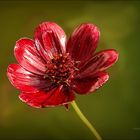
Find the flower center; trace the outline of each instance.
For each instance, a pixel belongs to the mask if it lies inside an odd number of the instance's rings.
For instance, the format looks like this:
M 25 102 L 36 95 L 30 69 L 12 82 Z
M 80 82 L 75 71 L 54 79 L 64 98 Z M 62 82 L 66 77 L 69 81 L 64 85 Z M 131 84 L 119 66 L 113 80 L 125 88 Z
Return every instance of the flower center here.
M 63 84 L 69 85 L 70 79 L 72 78 L 74 71 L 74 61 L 71 60 L 68 53 L 64 54 L 63 55 L 61 54 L 56 56 L 52 59 L 51 60 L 49 63 L 48 62 L 46 67 L 47 67 L 45 78 L 46 77 L 50 78 L 50 80 L 57 84 L 61 84 L 65 85 Z

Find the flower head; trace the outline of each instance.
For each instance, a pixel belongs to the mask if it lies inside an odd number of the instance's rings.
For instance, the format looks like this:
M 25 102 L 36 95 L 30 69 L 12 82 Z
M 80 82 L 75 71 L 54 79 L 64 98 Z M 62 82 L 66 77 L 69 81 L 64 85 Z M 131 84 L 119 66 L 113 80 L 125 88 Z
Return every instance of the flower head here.
M 66 40 L 66 36 L 62 28 L 55 23 L 51 22 L 42 22 L 36 29 L 34 35 L 34 39 L 23 38 L 17 41 L 14 49 L 14 53 L 17 60 L 19 64 L 10 64 L 8 68 L 7 73 L 9 79 L 13 86 L 20 90 L 19 98 L 24 102 L 33 107 L 38 107 L 36 108 L 44 107 L 62 105 L 66 105 L 75 99 L 74 91 L 78 94 L 87 94 L 92 93 L 104 84 L 109 79 L 109 75 L 106 73 L 106 69 L 113 65 L 118 59 L 118 54 L 115 50 L 111 49 L 101 51 L 97 53 L 94 53 L 96 49 L 100 34 L 99 30 L 95 25 L 87 23 L 88 24 L 82 24 L 75 29 L 68 40 Z

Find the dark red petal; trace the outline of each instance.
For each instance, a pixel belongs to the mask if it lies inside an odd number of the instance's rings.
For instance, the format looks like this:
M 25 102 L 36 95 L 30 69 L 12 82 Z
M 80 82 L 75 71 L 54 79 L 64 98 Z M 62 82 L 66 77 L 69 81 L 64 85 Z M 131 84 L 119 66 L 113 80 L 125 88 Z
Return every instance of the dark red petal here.
M 97 46 L 97 45 L 99 38 L 100 33 L 98 28 L 95 25 L 91 24 L 83 24 L 81 25 L 75 29 L 73 33 L 71 35 L 69 41 L 68 39 L 67 48 L 67 52 L 69 52 L 71 56 L 75 61 L 79 61 L 84 62 L 92 56 Z
M 116 51 L 112 49 L 108 50 L 101 51 L 97 53 L 88 61 L 83 66 L 80 70 L 78 75 L 75 77 L 81 77 L 81 78 L 89 76 L 93 76 L 96 73 L 100 71 L 104 71 L 105 70 L 114 64 L 118 59 L 118 55 L 117 51 Z
M 53 107 L 55 106 L 68 104 L 70 102 L 75 99 L 75 97 L 73 93 L 70 89 L 69 89 L 65 87 L 61 86 L 57 88 L 55 88 L 47 92 L 40 91 L 35 93 L 29 93 L 31 94 L 25 93 L 24 92 L 19 95 L 19 98 L 24 102 L 33 107 L 39 108 L 44 107 Z
M 109 75 L 107 73 L 103 72 L 99 72 L 98 74 L 94 75 L 94 77 L 86 77 L 81 79 L 77 79 L 79 78 L 73 80 L 72 83 L 72 87 L 75 92 L 79 94 L 88 94 L 95 91 L 99 88 L 104 84 L 106 83 L 109 78 Z
M 53 56 L 61 53 L 65 53 L 66 51 L 65 44 L 66 40 L 66 36 L 65 33 L 61 27 L 56 24 L 52 22 L 44 22 L 38 26 L 35 31 L 34 36 L 35 41 L 37 48 L 41 55 L 45 60 L 48 60 L 53 57 Z
M 44 80 L 42 76 L 40 76 L 36 75 L 30 72 L 29 72 L 20 66 L 21 65 L 15 64 L 13 64 L 9 65 L 9 66 L 7 70 L 7 74 L 9 79 L 13 86 L 22 91 L 27 92 L 36 92 L 40 89 L 49 90 L 47 89 L 51 88 L 52 84 L 49 80 L 45 79 Z
M 69 110 L 69 104 L 65 104 L 64 106 L 67 111 Z
M 45 63 L 38 52 L 37 51 L 37 50 L 34 44 L 34 41 L 31 40 L 26 38 L 23 38 L 19 40 L 16 43 L 16 45 L 14 51 L 15 56 L 20 65 L 25 68 L 25 69 L 29 71 L 37 74 L 42 75 L 44 74 L 46 70 Z

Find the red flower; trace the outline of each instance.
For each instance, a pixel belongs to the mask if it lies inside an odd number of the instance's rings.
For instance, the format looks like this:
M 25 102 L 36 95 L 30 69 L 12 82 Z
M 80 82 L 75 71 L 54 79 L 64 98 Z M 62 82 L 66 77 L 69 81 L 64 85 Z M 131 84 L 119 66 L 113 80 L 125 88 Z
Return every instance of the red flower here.
M 98 52 L 93 55 L 97 46 L 100 34 L 98 29 L 95 25 L 91 24 L 83 24 L 76 28 L 66 43 L 66 36 L 63 30 L 56 24 L 52 22 L 44 22 L 38 26 L 35 31 L 33 40 L 27 38 L 23 38 L 17 41 L 15 46 L 14 53 L 17 60 L 19 64 L 10 64 L 8 68 L 7 73 L 9 79 L 13 86 L 14 86 L 21 91 L 19 98 L 24 102 L 33 107 L 38 107 L 36 108 L 44 107 L 62 105 L 66 105 L 70 102 L 75 99 L 74 91 L 79 94 L 86 94 L 93 93 L 97 89 L 103 85 L 109 79 L 109 75 L 104 71 L 111 66 L 116 62 L 118 58 L 118 54 L 115 50 L 111 49 Z

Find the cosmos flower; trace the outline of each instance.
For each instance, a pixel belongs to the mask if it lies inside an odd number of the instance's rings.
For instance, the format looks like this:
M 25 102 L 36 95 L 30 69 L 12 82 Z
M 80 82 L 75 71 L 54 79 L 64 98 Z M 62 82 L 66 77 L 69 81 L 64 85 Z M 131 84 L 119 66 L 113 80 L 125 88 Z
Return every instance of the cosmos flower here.
M 70 36 L 70 37 L 67 41 L 65 33 L 60 26 L 55 23 L 51 22 L 42 22 L 36 29 L 34 35 L 34 39 L 22 38 L 16 42 L 14 50 L 14 54 L 19 64 L 10 64 L 7 70 L 7 74 L 9 79 L 13 86 L 20 90 L 19 98 L 24 102 L 33 107 L 39 108 L 44 107 L 55 106 L 62 105 L 67 106 L 69 102 L 75 100 L 75 93 L 82 95 L 89 94 L 94 92 L 104 84 L 106 83 L 109 78 L 109 74 L 105 71 L 116 62 L 118 58 L 118 53 L 113 49 L 104 50 L 97 53 L 95 53 L 96 48 L 99 40 L 100 33 L 98 28 L 94 25 L 89 23 L 85 23 L 78 26 Z

